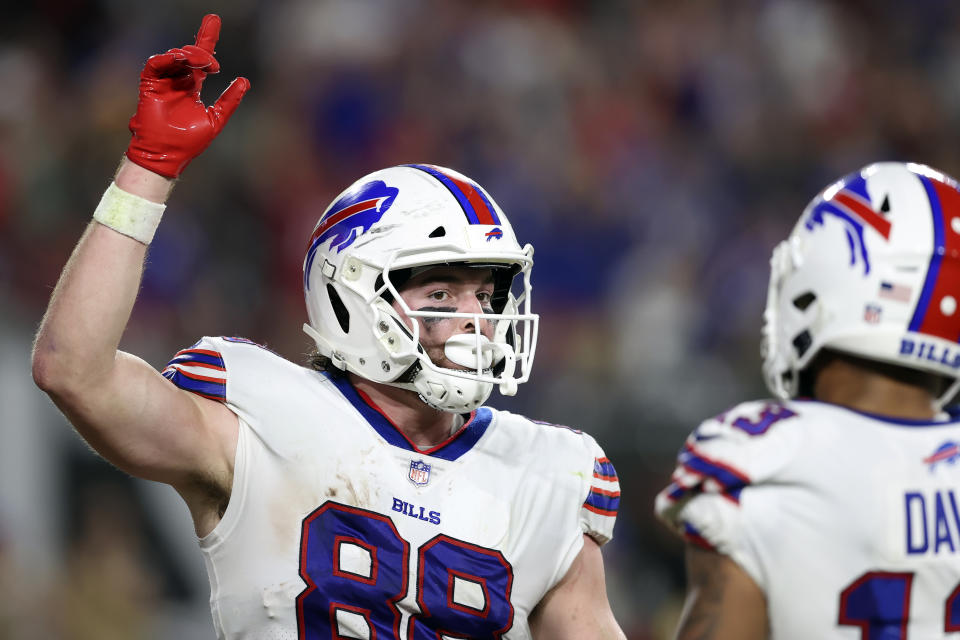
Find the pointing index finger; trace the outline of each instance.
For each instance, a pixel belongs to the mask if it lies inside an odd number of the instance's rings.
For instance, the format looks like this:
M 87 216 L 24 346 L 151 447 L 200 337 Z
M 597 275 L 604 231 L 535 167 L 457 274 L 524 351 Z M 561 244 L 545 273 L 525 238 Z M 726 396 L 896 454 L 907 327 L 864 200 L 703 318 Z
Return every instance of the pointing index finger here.
M 195 46 L 205 50 L 213 55 L 216 44 L 218 40 L 221 26 L 221 20 L 219 16 L 215 14 L 207 14 L 203 19 L 199 30 L 196 35 Z

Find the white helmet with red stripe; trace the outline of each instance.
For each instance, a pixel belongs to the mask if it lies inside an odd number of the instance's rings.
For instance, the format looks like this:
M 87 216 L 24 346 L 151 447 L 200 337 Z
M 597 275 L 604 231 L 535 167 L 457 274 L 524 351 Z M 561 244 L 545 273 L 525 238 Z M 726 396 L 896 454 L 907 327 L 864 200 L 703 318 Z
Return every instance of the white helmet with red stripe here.
M 956 381 L 939 399 L 941 403 L 950 398 L 960 377 L 960 192 L 956 180 L 920 164 L 886 162 L 869 165 L 829 186 L 808 205 L 791 235 L 774 250 L 763 332 L 763 368 L 768 388 L 781 399 L 797 396 L 800 373 L 824 347 L 866 358 L 941 375 Z
M 303 328 L 316 342 L 319 353 L 329 358 L 334 366 L 371 380 L 418 392 L 426 403 L 444 411 L 469 412 L 483 403 L 497 383 L 504 394 L 514 395 L 517 385 L 529 379 L 537 339 L 538 317 L 531 312 L 532 245 L 520 246 L 504 213 L 488 194 L 472 180 L 452 170 L 431 165 L 405 165 L 377 171 L 360 179 L 337 197 L 318 220 L 304 262 L 304 288 L 309 321 Z M 492 269 L 495 279 L 491 313 L 482 313 L 483 321 L 494 323 L 493 339 L 482 336 L 480 315 L 409 309 L 397 290 L 416 268 L 434 265 L 467 265 Z M 454 336 L 445 344 L 446 357 L 470 370 L 443 368 L 431 361 L 419 342 L 419 324 L 408 329 L 391 303 L 395 299 L 410 318 L 473 317 L 474 334 Z M 517 295 L 513 294 L 514 277 L 518 276 Z

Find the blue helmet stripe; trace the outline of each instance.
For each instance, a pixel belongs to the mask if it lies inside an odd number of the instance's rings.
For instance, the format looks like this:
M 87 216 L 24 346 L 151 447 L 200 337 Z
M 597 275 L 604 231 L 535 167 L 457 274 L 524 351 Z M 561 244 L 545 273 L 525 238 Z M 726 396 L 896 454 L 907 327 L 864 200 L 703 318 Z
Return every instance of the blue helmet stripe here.
M 931 256 L 930 263 L 922 291 L 909 326 L 910 331 L 915 332 L 919 330 L 922 325 L 939 273 L 942 257 L 942 252 L 944 245 L 944 228 L 943 215 L 940 201 L 929 179 L 925 176 L 918 176 L 926 191 L 931 210 L 934 236 L 934 250 Z
M 439 180 L 451 193 L 457 200 L 465 214 L 470 224 L 480 224 L 480 221 L 474 208 L 466 196 L 449 177 L 432 167 L 425 165 L 413 164 L 405 165 L 425 172 Z M 482 196 L 487 204 L 490 205 L 485 196 Z M 491 205 L 491 211 L 495 211 Z

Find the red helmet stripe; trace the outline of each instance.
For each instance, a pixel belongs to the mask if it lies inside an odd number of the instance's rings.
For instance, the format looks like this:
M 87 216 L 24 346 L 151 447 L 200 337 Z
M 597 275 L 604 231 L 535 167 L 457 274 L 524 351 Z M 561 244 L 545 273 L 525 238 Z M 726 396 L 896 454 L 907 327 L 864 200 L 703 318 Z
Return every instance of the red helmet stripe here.
M 443 174 L 460 189 L 472 206 L 480 224 L 492 225 L 500 223 L 494 220 L 494 216 L 487 204 L 485 200 L 478 191 L 476 187 L 470 183 L 455 177 L 449 174 L 445 173 Z
M 841 204 L 861 218 L 865 223 L 879 232 L 885 239 L 889 239 L 891 227 L 890 221 L 884 218 L 877 213 L 869 206 L 847 192 L 841 191 L 834 196 L 833 200 Z
M 936 272 L 934 286 L 924 311 L 923 319 L 916 331 L 953 341 L 960 341 L 960 233 L 954 230 L 954 223 L 960 228 L 960 193 L 953 187 L 935 179 L 931 179 L 926 182 L 933 187 L 933 193 L 927 192 L 939 200 L 941 216 L 933 215 L 933 223 L 940 226 L 939 233 L 934 233 L 935 237 L 940 236 L 941 242 L 934 247 L 935 257 L 939 257 L 939 267 Z M 942 302 L 948 297 L 954 299 L 952 304 Z M 931 207 L 936 209 L 936 203 L 931 202 Z M 930 260 L 932 269 L 934 260 Z
M 338 212 L 319 222 L 317 227 L 311 237 L 310 244 L 332 226 L 346 218 L 356 213 L 377 207 L 383 198 L 375 198 L 362 201 L 349 206 Z

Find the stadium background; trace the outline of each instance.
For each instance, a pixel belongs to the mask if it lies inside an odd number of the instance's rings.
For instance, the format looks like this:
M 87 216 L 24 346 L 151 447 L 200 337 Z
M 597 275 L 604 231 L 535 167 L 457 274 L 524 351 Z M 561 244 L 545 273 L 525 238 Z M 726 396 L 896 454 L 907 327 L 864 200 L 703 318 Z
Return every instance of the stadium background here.
M 122 345 L 160 368 L 174 352 L 203 335 L 244 335 L 298 361 L 310 345 L 299 328 L 304 319 L 300 272 L 306 240 L 323 207 L 346 185 L 376 167 L 426 161 L 456 168 L 482 183 L 508 213 L 520 238 L 536 244 L 535 309 L 544 318 L 533 380 L 512 400 L 493 397 L 494 404 L 550 421 L 580 426 L 597 437 L 620 471 L 623 494 L 615 540 L 605 549 L 611 602 L 630 640 L 666 638 L 682 603 L 682 547 L 652 518 L 652 499 L 672 469 L 673 456 L 689 428 L 743 398 L 765 394 L 759 372 L 758 341 L 770 250 L 789 230 L 809 198 L 834 178 L 876 159 L 920 160 L 955 175 L 960 174 L 960 5 L 944 0 L 854 0 L 620 1 L 528 0 L 475 2 L 411 0 L 141 2 L 42 0 L 5 7 L 0 25 L 0 638 L 210 638 L 208 588 L 185 508 L 168 488 L 129 480 L 92 456 L 30 379 L 29 344 L 52 287 L 126 146 L 140 68 L 148 55 L 189 42 L 205 11 L 218 12 L 225 21 L 217 54 L 224 73 L 208 78 L 204 96 L 210 102 L 236 74 L 250 77 L 253 87 L 221 138 L 189 168 L 174 194 L 153 246 L 140 298 Z

